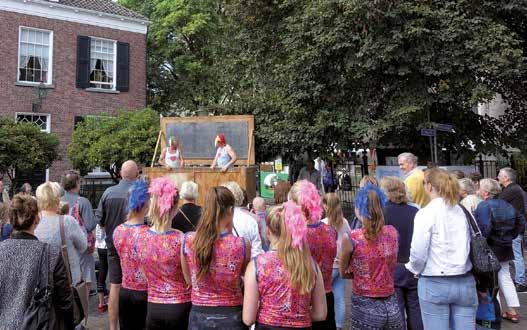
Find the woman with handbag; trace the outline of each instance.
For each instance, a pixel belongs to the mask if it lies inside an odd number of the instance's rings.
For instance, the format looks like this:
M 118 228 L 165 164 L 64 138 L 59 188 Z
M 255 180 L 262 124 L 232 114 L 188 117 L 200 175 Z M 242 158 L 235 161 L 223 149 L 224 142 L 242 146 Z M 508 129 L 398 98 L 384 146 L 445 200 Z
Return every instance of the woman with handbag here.
M 36 228 L 40 221 L 37 204 L 34 198 L 30 196 L 16 195 L 13 199 L 8 212 L 8 218 L 14 230 L 12 237 L 0 243 L 0 276 L 2 284 L 0 288 L 0 329 L 74 329 L 73 318 L 72 294 L 59 248 L 39 241 L 34 234 Z M 37 294 L 47 293 L 51 295 L 40 304 L 36 303 Z M 34 318 L 35 315 L 50 316 L 42 318 Z
M 514 323 L 519 323 L 519 316 L 515 308 L 521 307 L 518 297 L 509 269 L 509 262 L 514 260 L 514 256 L 512 246 L 512 242 L 519 234 L 524 232 L 525 224 L 522 216 L 515 210 L 513 206 L 504 200 L 497 198 L 501 190 L 499 183 L 495 180 L 491 179 L 484 179 L 480 181 L 480 188 L 479 193 L 483 200 L 477 207 L 474 213 L 475 218 L 483 236 L 487 238 L 488 244 L 498 259 L 501 267 L 497 275 L 503 313 L 502 317 Z
M 418 211 L 415 217 L 409 262 L 404 266 L 413 273 L 420 276 L 418 283 L 418 294 L 424 328 L 428 330 L 450 329 L 457 330 L 475 328 L 475 319 L 478 302 L 475 279 L 471 272 L 472 266 L 470 258 L 471 235 L 470 226 L 463 210 L 459 205 L 459 185 L 456 179 L 443 169 L 433 168 L 425 171 L 423 184 L 425 191 L 431 200 L 427 205 Z

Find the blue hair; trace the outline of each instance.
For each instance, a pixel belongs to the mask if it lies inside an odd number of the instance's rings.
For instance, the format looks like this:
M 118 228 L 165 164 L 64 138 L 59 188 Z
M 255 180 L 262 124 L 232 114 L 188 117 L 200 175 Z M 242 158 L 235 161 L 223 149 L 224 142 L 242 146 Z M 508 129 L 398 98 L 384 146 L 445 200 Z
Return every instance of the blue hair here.
M 145 181 L 141 179 L 134 182 L 129 190 L 128 204 L 128 208 L 129 212 L 136 212 L 141 210 L 145 205 L 148 201 L 150 197 L 148 190 L 148 185 Z
M 388 198 L 384 192 L 378 187 L 370 183 L 368 183 L 365 187 L 361 188 L 357 193 L 354 201 L 354 205 L 358 210 L 359 214 L 364 218 L 371 219 L 371 215 L 369 213 L 368 208 L 369 204 L 368 191 L 374 191 L 378 195 L 381 207 L 384 207 L 388 201 Z

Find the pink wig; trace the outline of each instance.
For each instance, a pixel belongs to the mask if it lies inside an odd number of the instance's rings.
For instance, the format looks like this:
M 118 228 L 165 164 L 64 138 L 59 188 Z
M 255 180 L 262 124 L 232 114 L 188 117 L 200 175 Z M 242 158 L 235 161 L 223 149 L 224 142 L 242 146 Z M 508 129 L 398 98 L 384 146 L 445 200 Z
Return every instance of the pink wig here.
M 285 224 L 288 231 L 292 237 L 292 246 L 302 248 L 304 243 L 307 232 L 307 227 L 301 208 L 292 201 L 287 201 L 283 206 L 284 208 L 283 215 L 285 219 Z
M 322 209 L 320 196 L 316 187 L 310 182 L 306 180 L 302 180 L 296 183 L 299 185 L 299 189 L 297 195 L 298 202 L 301 207 L 307 211 L 311 221 L 317 221 L 321 218 L 323 211 Z
M 160 213 L 160 217 L 162 217 L 169 212 L 174 206 L 174 200 L 178 195 L 178 191 L 173 181 L 166 177 L 161 177 L 153 180 L 151 184 L 149 189 L 149 193 L 153 196 L 157 196 L 158 202 L 157 202 Z

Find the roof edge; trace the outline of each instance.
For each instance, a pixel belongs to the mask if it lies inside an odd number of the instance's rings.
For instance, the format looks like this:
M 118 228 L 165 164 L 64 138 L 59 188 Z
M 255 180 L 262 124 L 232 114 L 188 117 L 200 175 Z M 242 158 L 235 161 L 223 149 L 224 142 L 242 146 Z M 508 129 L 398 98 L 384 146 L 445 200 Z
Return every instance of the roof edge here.
M 142 19 L 119 15 L 107 13 L 103 12 L 84 8 L 65 5 L 59 2 L 53 2 L 42 0 L 18 0 L 24 2 L 31 2 L 52 8 L 57 7 L 65 9 L 69 9 L 73 10 L 77 12 L 83 12 L 93 14 L 100 16 L 105 16 L 111 18 L 122 20 L 126 20 L 142 24 L 147 26 L 151 24 L 151 21 L 145 18 L 144 20 Z

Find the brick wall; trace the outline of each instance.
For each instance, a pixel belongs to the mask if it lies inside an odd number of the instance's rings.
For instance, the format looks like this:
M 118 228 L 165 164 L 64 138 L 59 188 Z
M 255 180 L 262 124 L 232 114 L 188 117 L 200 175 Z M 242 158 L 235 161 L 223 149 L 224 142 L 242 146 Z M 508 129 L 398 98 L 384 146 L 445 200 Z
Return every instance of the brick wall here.
M 31 112 L 32 104 L 36 99 L 33 88 L 17 86 L 18 41 L 19 27 L 22 26 L 53 30 L 53 82 L 54 88 L 48 90 L 48 94 L 42 103 L 41 113 L 47 113 L 51 115 L 51 131 L 57 134 L 60 138 L 60 151 L 62 159 L 54 163 L 50 171 L 50 180 L 57 180 L 62 172 L 71 166 L 67 158 L 66 149 L 71 140 L 75 116 L 96 115 L 102 113 L 115 114 L 118 109 L 134 110 L 145 106 L 146 98 L 146 35 L 135 33 L 70 22 L 55 20 L 9 12 L 0 11 L 0 116 L 9 116 L 14 118 L 16 112 Z M 77 39 L 77 35 L 105 38 L 130 43 L 130 91 L 118 94 L 110 94 L 87 91 L 75 88 Z

